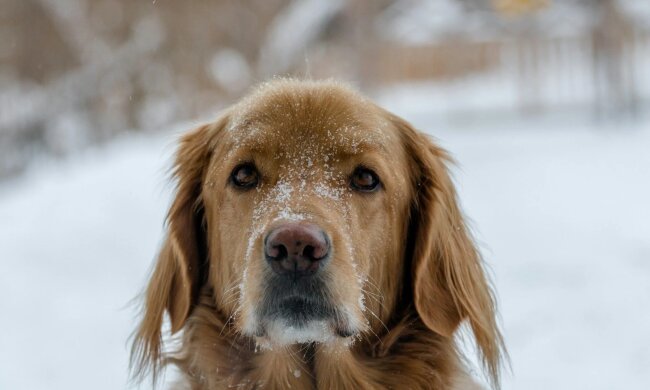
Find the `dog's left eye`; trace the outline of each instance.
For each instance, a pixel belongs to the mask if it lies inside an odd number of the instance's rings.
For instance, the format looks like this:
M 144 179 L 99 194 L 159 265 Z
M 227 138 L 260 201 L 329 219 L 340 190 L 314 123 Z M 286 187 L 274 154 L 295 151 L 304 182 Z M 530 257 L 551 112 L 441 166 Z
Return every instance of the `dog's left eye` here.
M 256 168 L 253 164 L 249 163 L 245 163 L 238 166 L 233 170 L 231 174 L 230 179 L 233 185 L 241 189 L 247 189 L 255 187 L 258 183 L 259 179 L 259 174 Z
M 380 182 L 379 178 L 372 170 L 362 167 L 357 167 L 352 175 L 350 182 L 351 187 L 355 190 L 362 192 L 373 192 L 380 188 Z

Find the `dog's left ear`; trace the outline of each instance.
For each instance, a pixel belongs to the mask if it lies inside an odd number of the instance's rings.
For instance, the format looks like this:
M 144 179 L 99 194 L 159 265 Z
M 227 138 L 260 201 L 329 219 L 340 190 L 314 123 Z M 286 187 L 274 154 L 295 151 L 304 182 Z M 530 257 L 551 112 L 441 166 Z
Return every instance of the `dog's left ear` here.
M 411 220 L 409 232 L 412 253 L 411 286 L 416 310 L 424 323 L 433 331 L 445 337 L 452 337 L 461 322 L 467 319 L 480 350 L 483 362 L 494 382 L 498 387 L 498 375 L 503 346 L 502 337 L 497 326 L 495 315 L 495 302 L 492 291 L 484 272 L 480 256 L 468 230 L 458 204 L 455 190 L 445 164 L 450 161 L 446 152 L 437 146 L 425 135 L 416 130 L 403 119 L 391 115 L 393 122 L 400 132 L 407 152 L 411 159 L 411 178 L 414 198 L 411 208 Z

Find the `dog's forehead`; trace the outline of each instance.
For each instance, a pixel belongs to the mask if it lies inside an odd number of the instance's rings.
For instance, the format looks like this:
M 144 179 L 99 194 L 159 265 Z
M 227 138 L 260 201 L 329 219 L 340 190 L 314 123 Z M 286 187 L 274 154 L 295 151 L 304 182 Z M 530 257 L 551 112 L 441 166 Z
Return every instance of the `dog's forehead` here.
M 248 126 L 240 128 L 232 134 L 235 147 L 244 147 L 252 151 L 273 151 L 286 154 L 295 154 L 314 153 L 322 155 L 339 156 L 353 155 L 370 151 L 386 151 L 386 140 L 389 136 L 376 128 L 358 124 L 340 124 L 329 122 L 314 123 L 307 125 L 299 122 L 271 123 L 252 123 Z
M 268 93 L 245 100 L 236 107 L 232 114 L 227 128 L 235 148 L 242 147 L 252 150 L 270 150 L 284 154 L 312 154 L 316 156 L 339 155 L 352 155 L 369 151 L 387 152 L 387 145 L 390 145 L 394 135 L 389 131 L 390 123 L 377 113 L 375 107 L 358 96 L 345 90 L 324 91 L 309 89 L 295 91 Z

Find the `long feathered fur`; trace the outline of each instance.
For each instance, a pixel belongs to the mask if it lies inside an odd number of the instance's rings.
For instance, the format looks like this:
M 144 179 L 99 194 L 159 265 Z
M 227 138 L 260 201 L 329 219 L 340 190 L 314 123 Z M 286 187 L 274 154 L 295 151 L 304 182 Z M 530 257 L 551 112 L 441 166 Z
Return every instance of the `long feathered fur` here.
M 397 297 L 393 310 L 370 335 L 363 336 L 348 348 L 335 350 L 320 344 L 293 345 L 272 350 L 260 349 L 251 338 L 240 333 L 231 320 L 233 314 L 224 312 L 206 269 L 222 266 L 211 259 L 202 193 L 207 167 L 228 122 L 228 116 L 224 114 L 216 123 L 198 128 L 181 139 L 174 172 L 177 183 L 176 197 L 170 209 L 167 220 L 168 233 L 146 291 L 142 320 L 134 335 L 131 360 L 134 377 L 142 378 L 151 372 L 155 378 L 165 364 L 174 364 L 184 373 L 186 385 L 195 390 L 225 389 L 235 386 L 239 388 L 357 389 L 361 388 L 476 389 L 462 364 L 463 359 L 454 345 L 453 334 L 464 320 L 468 323 L 480 352 L 481 358 L 493 386 L 498 389 L 500 366 L 505 350 L 503 340 L 497 325 L 494 295 L 483 269 L 482 261 L 462 215 L 446 165 L 450 160 L 446 153 L 405 121 L 375 106 L 374 112 L 393 126 L 409 160 L 408 165 L 394 167 L 410 179 L 410 214 L 404 217 L 404 239 L 394 245 L 402 245 L 403 260 L 404 278 L 390 286 L 376 286 L 384 296 Z M 276 96 L 286 91 L 287 100 L 318 88 L 344 92 L 331 94 L 331 99 L 347 99 L 343 103 L 349 105 L 359 104 L 360 97 L 337 84 L 283 80 L 267 86 Z M 167 315 L 171 334 L 181 334 L 179 350 L 163 353 L 163 325 Z

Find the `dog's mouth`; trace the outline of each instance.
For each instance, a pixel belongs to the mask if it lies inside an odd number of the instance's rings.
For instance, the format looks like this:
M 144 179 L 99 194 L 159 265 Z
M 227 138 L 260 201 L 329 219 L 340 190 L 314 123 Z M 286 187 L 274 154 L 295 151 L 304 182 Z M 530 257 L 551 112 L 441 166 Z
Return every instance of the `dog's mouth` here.
M 257 337 L 257 341 L 264 345 L 286 345 L 316 342 L 337 344 L 344 339 L 348 339 L 362 332 L 367 324 L 360 312 L 364 309 L 353 306 L 356 302 L 345 295 L 332 290 L 337 285 L 332 282 L 331 273 L 322 271 L 302 277 L 287 277 L 286 273 L 276 271 L 268 267 L 263 275 L 261 285 L 258 290 L 260 294 L 257 300 L 249 303 L 243 309 L 245 313 L 243 325 L 244 333 Z
M 294 326 L 300 327 L 304 326 L 309 322 L 315 320 L 320 320 L 334 316 L 334 310 L 329 306 L 317 301 L 298 297 L 292 297 L 287 299 L 280 301 L 273 313 L 279 317 L 285 319 L 286 321 Z
M 348 338 L 356 333 L 346 315 L 343 315 L 342 311 L 323 299 L 308 298 L 299 296 L 292 296 L 278 300 L 272 300 L 264 305 L 260 313 L 258 325 L 255 336 L 272 340 L 284 344 L 312 342 L 327 342 L 335 337 Z

